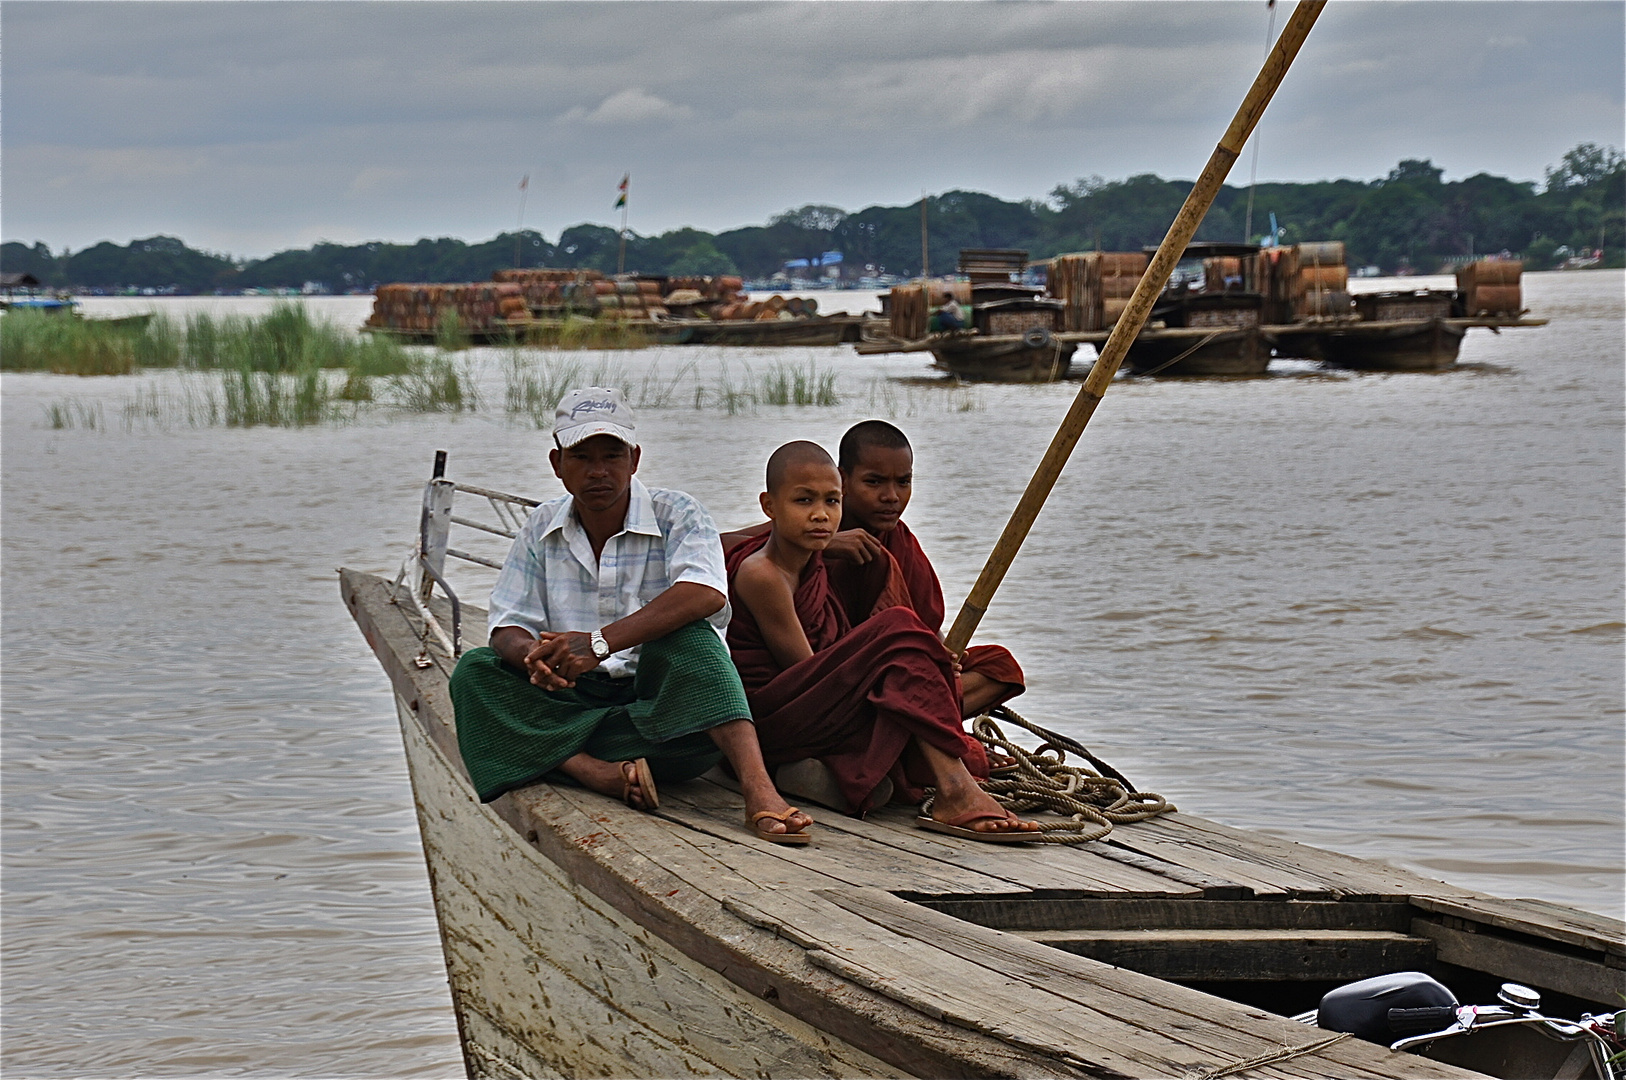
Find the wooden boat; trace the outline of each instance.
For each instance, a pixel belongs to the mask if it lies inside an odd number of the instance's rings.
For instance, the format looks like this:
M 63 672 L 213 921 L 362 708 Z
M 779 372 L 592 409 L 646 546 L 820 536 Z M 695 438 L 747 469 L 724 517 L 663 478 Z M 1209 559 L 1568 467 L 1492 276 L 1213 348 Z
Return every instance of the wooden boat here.
M 1064 340 L 1046 330 L 1036 329 L 1020 335 L 983 335 L 975 333 L 955 333 L 935 335 L 926 343 L 937 365 L 965 381 L 1023 382 L 1050 382 L 1067 376 L 1078 343 Z
M 1275 347 L 1276 355 L 1322 360 L 1330 366 L 1358 370 L 1395 371 L 1442 370 L 1456 365 L 1462 340 L 1470 328 L 1490 328 L 1494 333 L 1506 328 L 1546 326 L 1548 319 L 1521 317 L 1486 317 L 1468 318 L 1438 317 L 1419 319 L 1306 323 L 1262 328 L 1266 339 Z
M 1257 326 L 1219 326 L 1207 325 L 1144 330 L 1129 347 L 1127 362 L 1133 374 L 1141 376 L 1191 377 L 1220 376 L 1259 376 L 1265 374 L 1270 360 L 1270 351 Z
M 1626 988 L 1626 929 L 1619 921 L 1536 901 L 1501 899 L 1396 869 L 1177 813 L 1117 828 L 1104 840 L 1074 846 L 985 845 L 915 829 L 912 811 L 891 807 L 862 820 L 820 812 L 815 844 L 794 849 L 759 843 L 744 828 L 741 796 L 711 778 L 662 787 L 659 813 L 645 814 L 580 789 L 538 783 L 482 806 L 461 764 L 447 682 L 458 647 L 483 643 L 484 613 L 411 582 L 340 570 L 341 596 L 392 683 L 469 1077 L 584 1075 L 1197 1077 L 1240 1076 L 1461 1077 L 1481 1074 L 1289 1021 L 1336 983 L 1407 968 L 1433 973 L 1470 1000 L 1504 977 L 1546 991 L 1550 1015 L 1617 1007 Z M 416 568 L 426 582 L 442 581 L 445 555 L 495 562 L 446 546 L 456 491 L 499 509 L 499 523 L 475 528 L 510 536 L 533 501 L 447 481 L 438 474 L 427 489 Z M 1539 1075 L 1556 1077 L 1563 1065 L 1541 1061 Z
M 834 314 L 826 315 L 813 314 L 784 319 L 757 320 L 668 319 L 651 323 L 649 328 L 657 341 L 667 344 L 691 344 L 745 346 L 825 346 L 859 341 L 866 317 L 862 315 Z
M 155 316 L 154 312 L 108 317 L 88 317 L 78 310 L 78 301 L 69 298 L 43 297 L 30 297 L 20 298 L 6 297 L 0 299 L 0 311 L 21 310 L 64 315 L 77 321 L 108 329 L 135 332 L 143 331 Z

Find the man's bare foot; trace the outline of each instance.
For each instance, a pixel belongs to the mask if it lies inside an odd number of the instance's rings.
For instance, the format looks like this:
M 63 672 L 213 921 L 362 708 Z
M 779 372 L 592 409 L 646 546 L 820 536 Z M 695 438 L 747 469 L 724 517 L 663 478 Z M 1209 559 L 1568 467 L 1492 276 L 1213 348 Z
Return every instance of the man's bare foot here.
M 560 769 L 589 790 L 621 800 L 634 809 L 644 810 L 649 809 L 634 761 L 608 762 L 583 754 L 575 755 L 560 765 Z

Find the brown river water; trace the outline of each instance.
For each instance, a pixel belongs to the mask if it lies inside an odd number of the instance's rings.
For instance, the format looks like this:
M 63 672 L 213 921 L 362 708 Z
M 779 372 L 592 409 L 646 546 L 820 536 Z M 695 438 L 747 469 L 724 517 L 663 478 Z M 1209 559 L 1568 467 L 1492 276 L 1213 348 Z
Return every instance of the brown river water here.
M 1439 374 L 1333 374 L 1291 363 L 1256 381 L 1121 381 L 1107 396 L 984 622 L 979 639 L 1010 645 L 1030 675 L 1022 713 L 1073 734 L 1140 783 L 1203 816 L 1393 863 L 1498 894 L 1537 897 L 1620 916 L 1623 908 L 1623 274 L 1612 272 L 1527 275 L 1526 302 L 1550 327 L 1467 337 L 1460 370 Z M 542 432 L 503 415 L 500 357 L 468 353 L 489 405 L 470 416 L 375 413 L 343 426 L 242 430 L 119 420 L 139 386 L 178 398 L 207 380 L 171 373 L 114 379 L 4 375 L 3 1072 L 9 1077 L 260 1076 L 455 1076 L 462 1071 L 388 684 L 337 598 L 337 566 L 392 572 L 415 528 L 420 489 L 435 449 L 448 448 L 453 478 L 543 496 L 556 492 Z M 683 382 L 669 403 L 643 411 L 644 479 L 695 493 L 725 527 L 750 523 L 767 452 L 792 437 L 834 444 L 850 422 L 878 414 L 902 425 L 916 444 L 918 492 L 907 517 L 938 565 L 955 610 L 1078 385 L 948 388 L 917 357 L 855 357 L 849 348 L 749 351 L 663 349 L 566 359 Z M 692 384 L 743 379 L 785 361 L 835 373 L 842 402 L 832 407 L 693 408 Z M 266 300 L 91 300 L 88 311 L 264 310 Z M 102 409 L 99 428 L 50 429 L 46 409 L 67 400 Z M 315 312 L 355 325 L 368 299 L 315 300 Z M 490 578 L 460 579 L 477 600 Z

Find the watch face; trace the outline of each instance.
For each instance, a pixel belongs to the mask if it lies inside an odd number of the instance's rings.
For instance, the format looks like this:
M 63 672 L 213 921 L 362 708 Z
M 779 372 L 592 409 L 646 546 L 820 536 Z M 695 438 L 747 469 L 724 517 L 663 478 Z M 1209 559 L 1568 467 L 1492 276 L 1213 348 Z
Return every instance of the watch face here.
M 602 659 L 606 658 L 610 655 L 611 651 L 606 641 L 600 633 L 596 633 L 592 635 L 591 642 L 592 651 L 597 658 Z

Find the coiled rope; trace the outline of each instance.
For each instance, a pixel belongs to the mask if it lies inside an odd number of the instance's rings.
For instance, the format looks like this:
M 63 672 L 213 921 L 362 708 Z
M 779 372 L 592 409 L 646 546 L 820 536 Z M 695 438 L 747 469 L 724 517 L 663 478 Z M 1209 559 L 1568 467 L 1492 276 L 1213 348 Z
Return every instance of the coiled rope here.
M 1159 794 L 1138 791 L 1123 775 L 1073 739 L 1034 724 L 1003 705 L 973 719 L 972 734 L 988 749 L 1012 760 L 993 769 L 983 787 L 1003 807 L 1021 816 L 1044 809 L 1063 816 L 1067 821 L 1039 821 L 1040 831 L 1032 837 L 1034 842 L 1081 843 L 1102 838 L 1111 832 L 1114 825 L 1144 820 L 1177 809 Z M 1024 728 L 1044 741 L 1037 749 L 1030 750 L 1008 739 L 996 719 Z M 937 791 L 929 787 L 920 812 L 929 816 Z M 1089 764 L 1066 764 L 1070 752 Z

